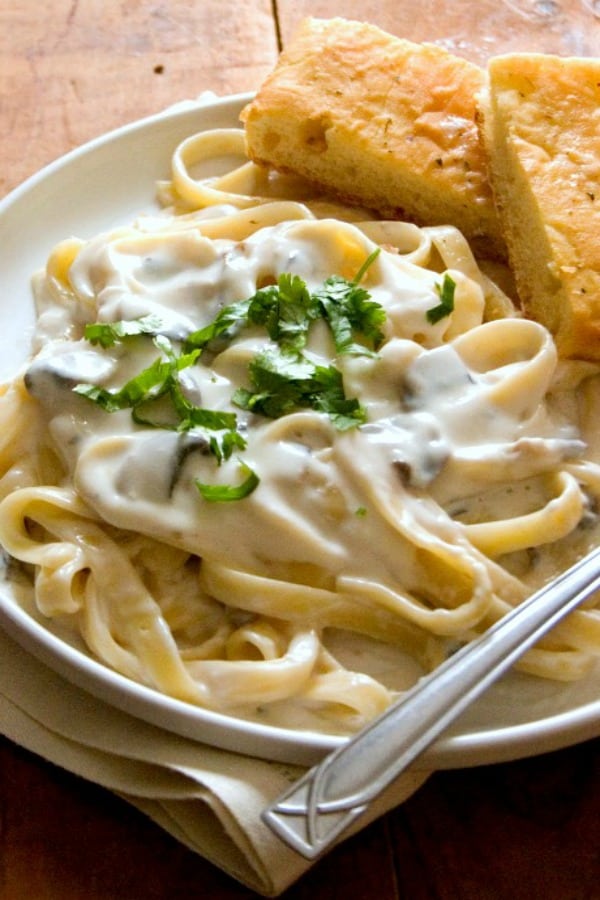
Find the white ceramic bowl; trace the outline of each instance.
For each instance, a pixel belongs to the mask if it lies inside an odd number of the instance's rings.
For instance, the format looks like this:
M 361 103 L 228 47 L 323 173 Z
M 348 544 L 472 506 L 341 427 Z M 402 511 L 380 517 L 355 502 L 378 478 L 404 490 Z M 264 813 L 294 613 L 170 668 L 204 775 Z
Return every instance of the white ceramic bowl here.
M 242 95 L 213 101 L 184 104 L 163 114 L 136 122 L 102 137 L 54 162 L 0 202 L 0 319 L 2 323 L 1 379 L 9 378 L 27 357 L 35 317 L 29 279 L 43 265 L 53 245 L 71 234 L 86 239 L 107 228 L 128 223 L 139 214 L 155 209 L 155 181 L 169 177 L 171 154 L 181 139 L 197 131 L 215 127 L 239 127 L 238 113 L 250 96 Z M 91 658 L 86 649 L 19 605 L 9 583 L 0 582 L 0 623 L 14 639 L 59 674 L 104 701 L 167 730 L 226 749 L 294 763 L 311 764 L 338 745 L 342 738 L 268 727 L 199 709 L 134 683 Z M 488 691 L 422 758 L 422 764 L 440 769 L 496 762 L 556 749 L 600 734 L 600 671 L 585 680 L 569 685 L 511 674 Z

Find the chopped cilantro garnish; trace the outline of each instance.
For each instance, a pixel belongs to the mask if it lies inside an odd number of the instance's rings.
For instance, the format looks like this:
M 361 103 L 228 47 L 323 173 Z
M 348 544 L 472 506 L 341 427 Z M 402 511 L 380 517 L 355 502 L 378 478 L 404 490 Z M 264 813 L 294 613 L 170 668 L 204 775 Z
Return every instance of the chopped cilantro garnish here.
M 319 290 L 311 294 L 304 280 L 297 275 L 281 274 L 276 284 L 259 289 L 251 298 L 225 306 L 210 324 L 192 333 L 186 340 L 186 349 L 203 349 L 217 338 L 232 338 L 243 328 L 249 325 L 263 326 L 272 340 L 283 348 L 299 351 L 305 347 L 311 323 L 322 318 L 331 330 L 337 353 L 368 354 L 372 352 L 366 344 L 359 343 L 356 338 L 360 337 L 377 350 L 383 339 L 382 328 L 386 313 L 364 288 L 359 287 L 359 282 L 380 251 L 376 249 L 367 259 L 352 281 L 334 275 L 327 279 Z
M 427 319 L 431 324 L 435 324 L 445 317 L 451 314 L 454 309 L 454 297 L 456 285 L 455 281 L 445 272 L 441 285 L 437 282 L 435 287 L 440 299 L 439 304 L 427 310 L 426 315 Z
M 372 355 L 383 342 L 384 310 L 359 283 L 379 253 L 378 248 L 366 259 L 353 281 L 334 275 L 327 279 L 318 290 L 311 292 L 303 279 L 297 275 L 285 273 L 280 275 L 276 283 L 257 290 L 253 296 L 224 307 L 210 323 L 190 334 L 183 344 L 183 352 L 177 354 L 168 338 L 159 332 L 163 324 L 156 316 L 148 315 L 135 320 L 86 325 L 84 336 L 92 343 L 107 348 L 131 336 L 150 335 L 162 355 L 118 389 L 112 390 L 90 384 L 79 384 L 73 389 L 108 412 L 130 409 L 134 422 L 145 426 L 203 433 L 208 447 L 219 465 L 236 451 L 246 449 L 246 440 L 238 429 L 236 413 L 211 410 L 194 405 L 186 396 L 179 378 L 180 372 L 198 361 L 204 349 L 213 344 L 215 349 L 233 340 L 245 327 L 263 327 L 273 344 L 251 358 L 248 368 L 250 388 L 238 388 L 231 400 L 240 408 L 272 418 L 277 418 L 300 409 L 307 408 L 326 413 L 339 431 L 352 428 L 366 421 L 366 412 L 357 399 L 345 397 L 342 373 L 334 365 L 324 366 L 315 364 L 303 354 L 312 323 L 319 319 L 328 325 L 338 354 Z M 207 501 L 237 500 L 247 496 L 258 486 L 258 476 L 242 461 L 242 472 L 246 477 L 240 485 L 211 485 L 196 481 L 197 488 Z

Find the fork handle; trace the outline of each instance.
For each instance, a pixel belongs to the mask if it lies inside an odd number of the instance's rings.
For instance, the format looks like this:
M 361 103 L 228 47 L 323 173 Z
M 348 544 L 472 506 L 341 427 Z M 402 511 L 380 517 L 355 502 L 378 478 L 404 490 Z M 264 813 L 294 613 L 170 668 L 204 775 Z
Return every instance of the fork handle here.
M 368 807 L 371 802 L 403 772 L 448 726 L 528 649 L 562 618 L 600 588 L 600 547 L 509 612 L 497 623 L 448 659 L 365 728 L 307 772 L 263 812 L 263 822 L 287 844 L 306 858 L 313 859 L 326 850 Z

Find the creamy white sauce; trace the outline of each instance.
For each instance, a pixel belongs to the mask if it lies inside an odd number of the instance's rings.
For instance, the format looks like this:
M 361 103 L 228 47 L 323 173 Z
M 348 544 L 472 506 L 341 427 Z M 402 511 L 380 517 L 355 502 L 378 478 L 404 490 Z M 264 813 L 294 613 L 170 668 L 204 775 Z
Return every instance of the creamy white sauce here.
M 247 499 L 231 503 L 208 503 L 201 498 L 193 482 L 237 484 L 242 476 L 237 455 L 217 467 L 201 435 L 135 426 L 128 410 L 108 414 L 72 391 L 76 383 L 88 382 L 116 390 L 160 354 L 147 336 L 104 350 L 56 336 L 29 368 L 26 385 L 44 407 L 50 429 L 79 494 L 108 523 L 156 537 L 195 553 L 260 572 L 281 561 L 314 566 L 335 574 L 396 578 L 418 581 L 418 568 L 396 553 L 387 524 L 370 522 L 367 543 L 363 510 L 370 502 L 343 463 L 349 447 L 374 484 L 389 492 L 401 486 L 438 495 L 442 500 L 465 496 L 464 473 L 453 477 L 453 465 L 484 458 L 489 466 L 504 458 L 518 458 L 526 440 L 537 442 L 526 467 L 526 477 L 535 477 L 564 457 L 582 452 L 573 423 L 554 420 L 546 408 L 529 415 L 523 405 L 499 402 L 497 391 L 527 360 L 515 360 L 483 372 L 471 366 L 456 344 L 442 344 L 452 316 L 430 325 L 425 314 L 439 302 L 436 273 L 410 265 L 394 254 L 381 252 L 368 279 L 371 296 L 387 310 L 386 341 L 376 357 L 341 357 L 335 361 L 344 375 L 347 396 L 357 396 L 367 409 L 368 423 L 347 433 L 337 432 L 325 414 L 306 427 L 301 416 L 276 440 L 270 435 L 275 423 L 236 408 L 230 400 L 236 387 L 247 384 L 247 361 L 264 345 L 264 334 L 251 330 L 241 333 L 226 351 L 181 372 L 182 385 L 191 402 L 211 409 L 235 411 L 248 444 L 240 458 L 258 474 L 260 485 Z M 95 306 L 93 318 L 106 323 L 155 313 L 165 325 L 163 331 L 175 341 L 213 320 L 223 306 L 246 298 L 284 272 L 299 274 L 313 291 L 330 275 L 349 268 L 348 258 L 364 261 L 370 244 L 354 227 L 313 220 L 287 223 L 258 230 L 243 242 L 207 239 L 192 230 L 104 235 L 84 245 L 68 275 L 75 291 Z M 327 366 L 335 355 L 327 330 L 316 325 L 306 355 Z M 499 508 L 502 514 L 511 512 L 511 494 L 504 493 Z M 483 346 L 487 328 L 492 339 L 494 324 L 479 324 Z M 56 317 L 57 327 L 64 329 L 64 318 Z

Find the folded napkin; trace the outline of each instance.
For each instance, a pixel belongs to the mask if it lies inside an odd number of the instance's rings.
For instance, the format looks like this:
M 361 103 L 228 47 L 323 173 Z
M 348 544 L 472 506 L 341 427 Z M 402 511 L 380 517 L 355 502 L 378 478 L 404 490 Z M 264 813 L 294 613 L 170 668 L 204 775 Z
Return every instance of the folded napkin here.
M 262 896 L 277 896 L 309 869 L 312 863 L 292 851 L 262 823 L 260 812 L 305 771 L 300 767 L 267 761 L 217 749 L 164 731 L 107 705 L 58 676 L 15 643 L 0 628 L 0 731 L 9 739 L 61 767 L 120 795 L 146 814 L 177 839 Z M 356 824 L 355 831 L 411 796 L 428 777 L 426 771 L 407 771 Z

